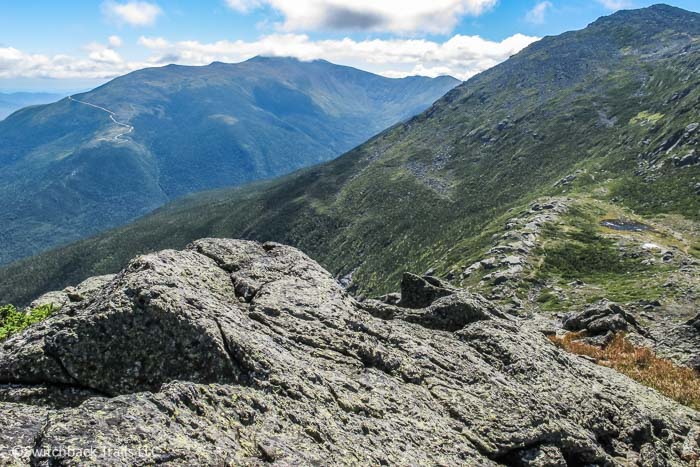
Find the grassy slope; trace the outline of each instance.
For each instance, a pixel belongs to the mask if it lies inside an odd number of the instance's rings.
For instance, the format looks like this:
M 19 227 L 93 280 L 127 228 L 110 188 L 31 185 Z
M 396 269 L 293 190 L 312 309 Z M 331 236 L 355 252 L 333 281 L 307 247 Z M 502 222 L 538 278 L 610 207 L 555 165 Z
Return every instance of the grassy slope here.
M 647 214 L 673 213 L 695 222 L 700 221 L 699 198 L 695 193 L 699 166 L 677 169 L 669 161 L 696 144 L 691 140 L 654 156 L 655 151 L 689 124 L 699 121 L 700 84 L 697 69 L 700 58 L 700 16 L 666 6 L 622 13 L 600 20 L 585 30 L 542 40 L 503 64 L 480 75 L 448 94 L 424 114 L 389 130 L 337 160 L 278 180 L 237 190 L 210 193 L 175 203 L 133 224 L 92 239 L 18 263 L 0 271 L 0 301 L 24 302 L 39 292 L 71 283 L 88 276 L 116 270 L 135 254 L 165 247 L 178 247 L 201 236 L 229 236 L 278 241 L 297 245 L 340 275 L 354 271 L 353 279 L 362 292 L 377 293 L 394 289 L 403 270 L 420 271 L 434 265 L 440 272 L 470 264 L 490 244 L 490 235 L 501 228 L 510 208 L 520 208 L 536 197 L 562 192 L 553 183 L 579 169 L 587 174 L 576 179 L 575 189 Z

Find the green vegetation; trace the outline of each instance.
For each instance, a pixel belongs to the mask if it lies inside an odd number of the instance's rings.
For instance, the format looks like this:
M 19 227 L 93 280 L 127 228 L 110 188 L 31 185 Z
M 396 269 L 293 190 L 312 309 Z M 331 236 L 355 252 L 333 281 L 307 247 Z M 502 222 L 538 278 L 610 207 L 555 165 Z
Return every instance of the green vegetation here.
M 630 120 L 630 125 L 637 125 L 646 126 L 655 125 L 660 119 L 664 117 L 664 114 L 658 113 L 651 113 L 646 111 L 642 111 Z
M 0 342 L 8 338 L 13 335 L 21 332 L 28 327 L 45 319 L 52 314 L 55 310 L 52 305 L 45 305 L 25 311 L 20 311 L 11 305 L 0 307 Z
M 500 65 L 477 76 L 447 94 L 424 113 L 386 131 L 334 161 L 269 182 L 188 197 L 124 227 L 0 269 L 0 300 L 25 303 L 41 292 L 76 283 L 89 276 L 118 271 L 136 254 L 164 248 L 181 248 L 193 239 L 209 236 L 272 240 L 297 246 L 338 276 L 352 272 L 357 293 L 378 294 L 394 290 L 404 270 L 421 272 L 434 267 L 440 274 L 469 265 L 493 244 L 493 235 L 502 235 L 505 221 L 540 196 L 586 196 L 644 215 L 672 214 L 694 221 L 700 220 L 700 199 L 694 187 L 700 180 L 700 165 L 678 169 L 668 159 L 690 148 L 692 139 L 682 139 L 687 125 L 699 121 L 700 75 L 694 72 L 700 59 L 700 23 L 698 15 L 663 5 L 642 10 L 618 12 L 580 31 L 543 39 Z M 607 290 L 623 296 L 629 292 L 628 276 L 651 281 L 650 272 L 616 254 L 602 233 L 579 226 L 569 245 L 554 242 L 546 246 L 552 255 L 543 272 L 552 281 L 581 271 L 597 281 L 614 277 Z M 642 112 L 665 115 L 650 126 L 627 124 Z M 572 174 L 578 174 L 572 183 L 556 184 Z M 634 266 L 634 274 L 620 274 L 625 268 Z
M 609 275 L 616 274 L 625 274 L 641 270 L 639 261 L 623 257 L 618 250 L 615 242 L 598 234 L 592 226 L 587 225 L 582 229 L 567 233 L 555 243 L 550 242 L 548 246 L 538 251 L 545 260 L 540 273 L 547 274 L 556 274 L 565 279 L 587 279 L 599 274 Z M 553 229 L 549 229 L 551 236 Z
M 0 164 L 4 179 L 0 181 L 0 236 L 3 240 L 0 256 L 0 265 L 126 223 L 180 196 L 199 191 L 236 186 L 281 175 L 334 158 L 381 131 L 420 112 L 460 82 L 451 77 L 391 79 L 323 61 L 303 62 L 295 59 L 258 57 L 239 64 L 216 63 L 202 67 L 170 66 L 140 70 L 114 80 L 94 90 L 50 105 L 27 108 L 0 122 Z M 115 119 L 133 126 L 135 130 L 116 144 L 113 140 L 120 131 L 106 112 L 77 101 L 98 105 L 115 112 Z
M 628 176 L 619 178 L 611 185 L 611 198 L 620 199 L 630 208 L 642 215 L 652 216 L 670 212 L 682 214 L 688 218 L 700 223 L 700 196 L 695 191 L 695 185 L 700 182 L 700 166 L 681 170 L 668 170 L 664 176 L 646 182 L 643 178 Z
M 623 302 L 634 300 L 659 298 L 661 293 L 658 274 L 669 267 L 645 265 L 636 254 L 621 248 L 619 239 L 614 239 L 603 233 L 598 219 L 606 213 L 602 206 L 610 206 L 606 204 L 594 203 L 581 196 L 557 224 L 545 226 L 540 244 L 534 252 L 538 266 L 533 279 L 535 283 L 555 285 L 565 291 L 562 298 L 548 290 L 543 290 L 536 300 L 543 311 L 559 311 L 593 302 L 603 298 Z M 571 287 L 572 281 L 582 281 L 587 287 Z

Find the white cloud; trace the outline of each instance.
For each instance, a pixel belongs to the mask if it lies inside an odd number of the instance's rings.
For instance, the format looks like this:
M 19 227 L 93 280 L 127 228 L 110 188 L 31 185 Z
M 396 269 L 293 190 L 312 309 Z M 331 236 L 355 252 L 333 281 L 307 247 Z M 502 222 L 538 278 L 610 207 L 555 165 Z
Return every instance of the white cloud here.
M 141 61 L 128 61 L 115 50 L 120 42 L 109 38 L 106 44 L 94 42 L 84 46 L 85 56 L 29 54 L 13 47 L 0 47 L 0 78 L 109 79 L 147 66 L 159 66 L 171 63 L 190 65 L 205 65 L 214 61 L 239 62 L 257 55 L 297 57 L 302 60 L 325 59 L 335 63 L 351 66 L 391 77 L 400 77 L 417 74 L 429 76 L 448 74 L 464 80 L 503 61 L 538 38 L 517 34 L 499 42 L 486 40 L 478 36 L 455 35 L 448 40 L 440 42 L 423 39 L 379 39 L 358 41 L 349 38 L 328 40 L 313 40 L 305 34 L 282 33 L 264 36 L 254 41 L 220 41 L 209 43 L 194 41 L 172 41 L 159 37 L 141 37 L 138 43 L 148 51 L 148 58 Z
M 539 1 L 526 15 L 526 21 L 535 24 L 543 24 L 545 21 L 545 16 L 548 10 L 552 8 L 553 4 L 549 1 Z
M 161 8 L 156 4 L 143 1 L 129 1 L 125 3 L 121 3 L 109 0 L 103 3 L 103 11 L 107 16 L 120 23 L 125 23 L 134 26 L 146 26 L 154 24 L 156 20 L 162 13 Z
M 122 39 L 119 36 L 113 35 L 108 38 L 109 45 L 116 48 L 121 47 L 123 43 Z
M 447 33 L 453 29 L 461 17 L 468 15 L 478 16 L 494 7 L 499 0 L 336 0 L 225 0 L 232 9 L 245 12 L 264 5 L 268 5 L 282 14 L 285 20 L 281 28 L 287 31 L 298 31 L 324 29 L 333 30 L 357 30 L 388 31 L 406 33 L 421 31 L 435 33 Z
M 106 46 L 96 43 L 85 45 L 87 56 L 79 57 L 60 55 L 49 56 L 40 54 L 29 54 L 12 47 L 0 48 L 0 78 L 41 78 L 64 79 L 104 79 L 111 78 L 148 65 L 147 63 L 127 62 L 115 51 Z
M 111 47 L 98 43 L 94 42 L 83 47 L 89 52 L 88 56 L 89 60 L 99 63 L 112 64 L 121 64 L 123 61 L 122 57 Z
M 245 13 L 255 8 L 262 6 L 261 0 L 226 0 L 226 4 L 231 8 L 240 12 Z
M 119 64 L 123 61 L 120 55 L 115 51 L 111 49 L 102 49 L 104 50 L 97 51 L 90 53 L 89 58 L 95 62 L 106 63 Z
M 193 41 L 170 42 L 162 38 L 142 37 L 138 43 L 154 51 L 151 62 L 164 64 L 172 62 L 195 65 L 209 64 L 213 61 L 236 62 L 258 55 L 281 56 L 291 56 L 303 60 L 326 59 L 332 62 L 351 66 L 392 77 L 420 74 L 430 76 L 449 74 L 460 79 L 466 79 L 501 62 L 536 40 L 537 38 L 517 34 L 499 42 L 489 41 L 477 36 L 456 35 L 443 43 L 421 39 L 379 39 L 358 41 L 348 38 L 337 40 L 324 40 L 314 41 L 304 34 L 272 34 L 253 42 L 237 41 L 220 41 L 212 43 Z
M 633 6 L 631 0 L 596 0 L 606 8 L 613 11 L 619 10 L 625 8 L 629 8 Z
M 158 37 L 152 38 L 142 36 L 140 37 L 138 43 L 149 49 L 163 49 L 169 47 L 169 42 L 163 38 Z

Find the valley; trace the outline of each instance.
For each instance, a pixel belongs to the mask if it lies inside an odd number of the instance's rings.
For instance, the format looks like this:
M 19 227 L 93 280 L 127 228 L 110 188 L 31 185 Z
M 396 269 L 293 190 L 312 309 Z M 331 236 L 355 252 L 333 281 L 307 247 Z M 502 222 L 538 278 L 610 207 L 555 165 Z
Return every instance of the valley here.
M 207 66 L 169 66 L 143 69 L 117 78 L 89 92 L 73 95 L 52 104 L 22 109 L 0 123 L 0 167 L 5 175 L 0 182 L 0 204 L 6 207 L 0 214 L 1 265 L 125 224 L 175 199 L 197 192 L 240 185 L 285 174 L 318 163 L 331 160 L 375 134 L 424 110 L 459 81 L 446 76 L 436 78 L 414 77 L 392 79 L 319 60 L 308 62 L 283 57 L 257 57 L 238 64 L 213 63 Z

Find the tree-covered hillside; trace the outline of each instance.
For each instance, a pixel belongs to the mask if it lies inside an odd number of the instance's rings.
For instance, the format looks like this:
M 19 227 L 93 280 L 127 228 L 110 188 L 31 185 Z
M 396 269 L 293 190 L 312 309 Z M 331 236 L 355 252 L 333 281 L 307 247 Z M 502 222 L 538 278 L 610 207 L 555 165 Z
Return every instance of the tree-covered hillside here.
M 120 225 L 185 194 L 222 187 L 228 187 L 280 175 L 336 157 L 384 129 L 421 112 L 458 83 L 453 77 L 391 79 L 323 61 L 302 62 L 295 59 L 258 57 L 239 64 L 214 63 L 204 67 L 170 66 L 141 70 L 116 79 L 88 93 L 71 96 L 53 104 L 22 109 L 0 123 L 0 205 L 1 264 Z

